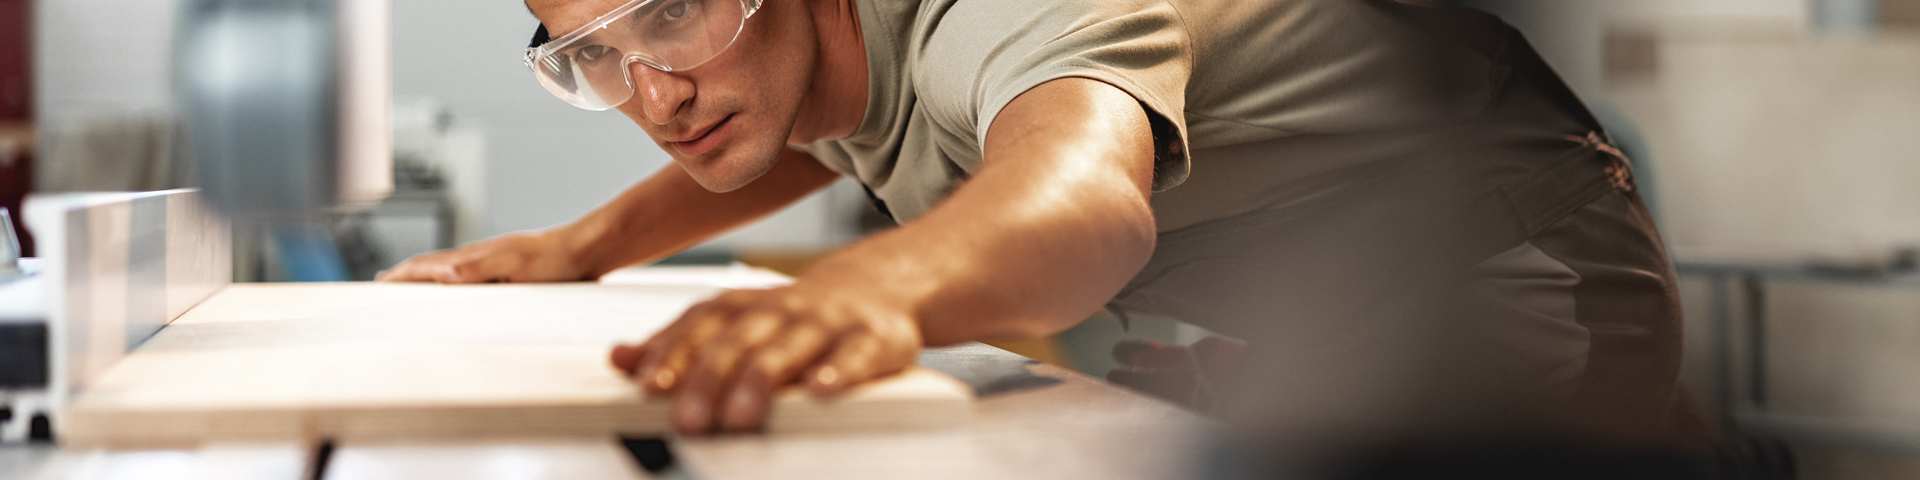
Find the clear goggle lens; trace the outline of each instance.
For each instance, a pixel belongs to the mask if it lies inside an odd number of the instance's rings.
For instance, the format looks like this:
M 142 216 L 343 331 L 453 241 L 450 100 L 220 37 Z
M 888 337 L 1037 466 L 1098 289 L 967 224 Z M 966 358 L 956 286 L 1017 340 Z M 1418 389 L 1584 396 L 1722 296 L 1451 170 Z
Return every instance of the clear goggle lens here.
M 630 66 L 634 61 L 662 71 L 686 70 L 707 62 L 730 46 L 744 26 L 745 21 L 757 8 L 760 0 L 635 0 L 562 37 L 528 49 L 526 61 L 541 84 L 553 94 L 570 104 L 585 109 L 599 111 L 621 105 L 633 96 L 635 89 Z

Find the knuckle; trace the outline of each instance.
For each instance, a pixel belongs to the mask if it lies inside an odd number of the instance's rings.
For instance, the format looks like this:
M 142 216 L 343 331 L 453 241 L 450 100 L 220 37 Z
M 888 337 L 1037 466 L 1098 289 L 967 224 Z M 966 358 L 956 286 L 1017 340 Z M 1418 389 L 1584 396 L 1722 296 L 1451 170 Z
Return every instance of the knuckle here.
M 741 351 L 736 347 L 725 347 L 723 348 L 709 348 L 703 350 L 697 363 L 698 371 L 703 374 L 722 375 L 738 366 Z
M 792 312 L 810 312 L 813 310 L 812 305 L 808 298 L 802 295 L 789 294 L 779 295 L 774 301 L 779 308 L 785 311 Z

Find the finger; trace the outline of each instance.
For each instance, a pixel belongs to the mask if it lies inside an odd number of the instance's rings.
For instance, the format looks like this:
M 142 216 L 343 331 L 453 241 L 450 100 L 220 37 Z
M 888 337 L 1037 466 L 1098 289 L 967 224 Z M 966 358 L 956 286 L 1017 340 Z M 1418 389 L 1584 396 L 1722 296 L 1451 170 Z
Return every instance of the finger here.
M 680 317 L 666 327 L 656 332 L 642 343 L 642 353 L 630 375 L 636 380 L 645 384 L 653 369 L 663 362 L 671 346 L 675 345 L 693 323 L 693 319 L 709 308 L 704 302 L 689 307 Z M 668 386 L 673 382 L 667 382 Z
M 429 281 L 433 280 L 426 266 L 432 263 L 434 256 L 428 255 L 407 260 L 392 268 L 381 273 L 376 277 L 376 281 L 393 282 L 406 282 Z
M 686 357 L 718 332 L 717 328 L 722 328 L 740 306 L 751 303 L 751 299 L 739 295 L 734 291 L 728 291 L 711 299 L 689 306 L 675 321 L 642 344 L 646 351 L 635 372 L 635 377 L 650 387 L 650 392 L 661 393 L 673 390 L 684 379 L 682 367 L 691 367 L 691 358 Z M 671 364 L 676 365 L 675 369 L 660 371 L 661 366 Z M 708 325 L 718 321 L 719 325 Z
M 882 337 L 867 331 L 858 331 L 842 336 L 835 347 L 808 372 L 806 379 L 808 389 L 816 396 L 828 396 L 840 394 L 865 381 L 899 371 L 913 362 L 913 349 L 890 348 Z
M 632 376 L 646 352 L 645 344 L 636 344 L 632 345 L 616 344 L 609 353 L 610 363 L 628 376 Z
M 813 363 L 826 351 L 828 335 L 816 325 L 791 325 L 754 352 L 740 367 L 735 381 L 728 389 L 719 419 L 722 427 L 730 431 L 742 431 L 758 429 L 764 422 L 775 391 L 780 387 L 794 382 L 803 370 Z
M 650 394 L 663 394 L 675 391 L 682 385 L 686 370 L 691 367 L 698 349 L 724 330 L 732 309 L 709 301 L 689 311 L 674 323 L 677 327 L 649 341 L 646 358 L 637 377 Z
M 507 280 L 510 273 L 518 271 L 521 259 L 518 255 L 476 252 L 472 252 L 447 263 L 447 268 L 442 271 L 442 283 L 478 283 Z
M 728 329 L 700 351 L 693 367 L 687 371 L 676 398 L 673 419 L 677 429 L 684 433 L 704 433 L 717 424 L 715 415 L 722 409 L 719 402 L 726 393 L 725 388 L 735 380 L 739 364 L 775 334 L 787 319 L 781 312 L 770 310 L 751 310 L 741 313 Z

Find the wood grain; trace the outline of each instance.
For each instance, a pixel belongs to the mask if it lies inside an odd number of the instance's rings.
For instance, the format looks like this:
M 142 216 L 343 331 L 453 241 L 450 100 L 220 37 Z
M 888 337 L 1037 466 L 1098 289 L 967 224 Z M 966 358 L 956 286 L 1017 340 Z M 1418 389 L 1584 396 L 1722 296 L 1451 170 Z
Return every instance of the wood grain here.
M 99 377 L 62 414 L 62 441 L 68 445 L 125 446 L 191 445 L 214 440 L 329 439 L 422 439 L 550 435 L 659 436 L 668 431 L 666 398 L 647 398 L 605 360 L 611 343 L 642 339 L 669 322 L 686 306 L 719 291 L 709 287 L 656 285 L 538 284 L 463 285 L 341 283 L 333 284 L 235 284 L 192 309 Z M 965 424 L 970 411 L 968 387 L 940 373 L 918 367 L 833 400 L 817 400 L 793 390 L 778 398 L 767 423 L 772 432 L 932 428 Z

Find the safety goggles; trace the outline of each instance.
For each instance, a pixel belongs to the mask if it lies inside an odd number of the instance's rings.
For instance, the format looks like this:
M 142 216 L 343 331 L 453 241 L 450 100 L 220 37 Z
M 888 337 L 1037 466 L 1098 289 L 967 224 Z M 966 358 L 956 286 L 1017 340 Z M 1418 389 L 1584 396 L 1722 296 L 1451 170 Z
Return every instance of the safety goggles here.
M 633 0 L 562 37 L 549 40 L 545 25 L 538 28 L 525 56 L 525 62 L 546 89 L 567 103 L 586 110 L 601 111 L 621 105 L 634 96 L 635 84 L 629 65 L 635 62 L 666 72 L 692 69 L 710 60 L 725 50 L 736 40 L 746 21 L 760 6 L 763 0 Z

